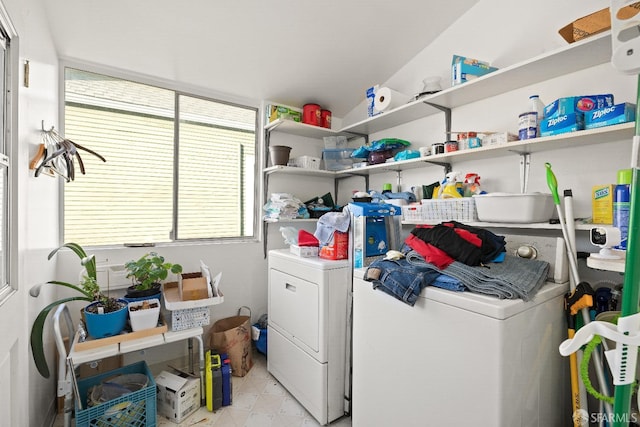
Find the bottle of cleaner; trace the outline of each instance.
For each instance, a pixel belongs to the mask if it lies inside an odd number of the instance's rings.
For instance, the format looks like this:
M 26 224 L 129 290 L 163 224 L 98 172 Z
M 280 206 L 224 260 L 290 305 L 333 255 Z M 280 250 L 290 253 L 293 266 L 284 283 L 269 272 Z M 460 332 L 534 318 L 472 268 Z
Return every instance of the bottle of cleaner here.
M 544 105 L 537 94 L 529 97 L 529 104 L 524 112 L 519 115 L 519 121 L 518 125 L 519 139 L 522 140 L 531 139 L 540 136 L 540 123 L 542 122 L 544 110 Z
M 529 97 L 531 105 L 531 111 L 536 113 L 536 137 L 540 137 L 540 126 L 544 117 L 544 103 L 540 100 L 539 95 L 533 95 Z
M 618 171 L 617 176 L 617 184 L 614 189 L 613 212 L 613 226 L 620 230 L 621 238 L 621 243 L 613 248 L 626 251 L 627 247 L 627 243 L 630 211 L 630 186 L 632 179 L 632 169 L 623 169 Z

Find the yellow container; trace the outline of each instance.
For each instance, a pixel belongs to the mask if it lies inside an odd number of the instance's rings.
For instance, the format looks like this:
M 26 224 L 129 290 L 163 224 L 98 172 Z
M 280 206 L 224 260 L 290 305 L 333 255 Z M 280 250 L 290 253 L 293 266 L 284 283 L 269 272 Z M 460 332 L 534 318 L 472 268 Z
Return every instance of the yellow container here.
M 603 185 L 597 185 L 592 187 L 592 222 L 595 224 L 613 224 L 613 204 L 614 184 L 605 184 Z

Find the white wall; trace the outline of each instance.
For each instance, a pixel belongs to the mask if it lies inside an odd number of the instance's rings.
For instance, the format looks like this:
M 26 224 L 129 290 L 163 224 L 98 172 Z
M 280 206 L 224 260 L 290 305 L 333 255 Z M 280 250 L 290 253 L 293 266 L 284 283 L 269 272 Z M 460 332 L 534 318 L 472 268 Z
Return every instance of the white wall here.
M 435 75 L 441 76 L 444 88 L 450 87 L 450 66 L 452 55 L 457 54 L 488 61 L 493 65 L 502 68 L 567 45 L 556 31 L 573 20 L 609 5 L 599 1 L 572 0 L 564 2 L 543 0 L 528 6 L 505 0 L 482 0 L 473 8 L 387 81 L 383 85 L 407 94 L 414 94 L 420 91 L 424 77 Z M 528 96 L 537 93 L 546 104 L 562 96 L 614 93 L 616 103 L 635 102 L 636 77 L 624 75 L 614 70 L 609 63 L 520 89 L 454 109 L 452 113 L 452 129 L 456 131 L 485 130 L 517 132 L 518 115 L 528 103 Z M 625 140 L 600 146 L 588 146 L 549 151 L 532 155 L 528 191 L 548 192 L 545 177 L 544 162 L 551 162 L 561 190 L 569 188 L 573 190 L 576 217 L 589 217 L 591 213 L 591 187 L 596 184 L 615 183 L 617 169 L 629 168 L 630 142 Z M 514 153 L 512 157 L 504 156 L 489 160 L 467 162 L 454 165 L 454 170 L 464 173 L 473 172 L 480 174 L 483 190 L 519 192 L 519 156 Z M 444 133 L 444 114 L 439 114 L 372 135 L 370 140 L 386 137 L 404 138 L 412 142 L 414 148 L 446 140 Z M 414 184 L 428 184 L 443 179 L 443 169 L 435 166 L 403 172 L 402 179 L 404 191 Z M 383 182 L 396 183 L 396 174 L 371 175 L 371 189 L 380 190 Z M 363 181 L 354 179 L 341 184 L 345 189 L 363 185 Z M 579 249 L 594 251 L 598 249 L 587 244 Z M 350 115 L 360 114 L 362 106 L 358 106 Z
M 46 253 L 58 240 L 58 197 L 57 182 L 48 178 L 33 178 L 28 170 L 29 159 L 35 152 L 40 139 L 40 129 L 42 120 L 49 126 L 56 125 L 58 116 L 57 59 L 40 0 L 2 0 L 18 33 L 20 66 L 19 82 L 18 154 L 11 164 L 18 169 L 18 186 L 19 190 L 17 223 L 18 241 L 18 292 L 0 311 L 0 322 L 7 333 L 17 331 L 21 334 L 21 344 L 17 354 L 21 361 L 19 372 L 16 376 L 21 380 L 12 385 L 11 395 L 16 397 L 23 421 L 20 425 L 40 426 L 49 423 L 54 408 L 55 384 L 53 380 L 44 380 L 36 371 L 32 361 L 28 338 L 31 324 L 40 308 L 46 304 L 47 295 L 36 300 L 27 296 L 28 289 L 34 284 L 51 278 L 54 266 L 46 263 Z M 27 59 L 30 64 L 30 79 L 28 88 L 23 85 L 23 64 Z M 2 316 L 15 312 L 21 315 L 17 318 L 6 319 Z

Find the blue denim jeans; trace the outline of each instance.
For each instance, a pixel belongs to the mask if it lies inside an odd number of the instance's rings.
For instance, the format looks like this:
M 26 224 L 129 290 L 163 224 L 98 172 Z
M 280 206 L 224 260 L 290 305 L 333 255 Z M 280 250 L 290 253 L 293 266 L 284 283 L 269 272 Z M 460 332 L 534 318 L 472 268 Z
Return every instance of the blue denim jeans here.
M 426 267 L 410 264 L 406 259 L 394 260 L 396 261 L 379 259 L 375 261 L 367 268 L 364 279 L 368 281 L 371 281 L 374 289 L 379 289 L 392 296 L 412 306 L 414 305 L 422 289 L 433 282 L 441 273 Z

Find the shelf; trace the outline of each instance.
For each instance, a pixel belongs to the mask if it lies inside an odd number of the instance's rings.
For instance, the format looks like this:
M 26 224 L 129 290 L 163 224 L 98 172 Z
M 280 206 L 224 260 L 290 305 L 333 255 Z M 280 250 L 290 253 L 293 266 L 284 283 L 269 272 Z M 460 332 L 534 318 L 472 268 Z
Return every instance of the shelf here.
M 281 132 L 298 136 L 318 139 L 325 137 L 341 135 L 349 135 L 348 133 L 311 125 L 291 120 L 277 119 L 264 127 L 265 131 L 270 132 L 276 130 L 276 129 Z
M 594 269 L 624 273 L 626 260 L 624 257 L 620 259 L 606 259 L 596 258 L 591 255 L 587 259 L 587 266 Z
M 566 148 L 577 145 L 583 146 L 606 143 L 621 140 L 627 138 L 631 141 L 634 131 L 635 124 L 631 122 L 612 126 L 580 131 L 564 134 L 519 141 L 510 142 L 502 145 L 488 146 L 423 157 L 418 158 L 363 167 L 335 172 L 339 175 L 358 175 L 362 176 L 391 171 L 400 171 L 425 167 L 425 163 L 448 164 L 462 161 L 487 159 L 512 154 L 526 154 Z
M 337 172 L 324 170 L 315 169 L 311 169 L 296 167 L 286 166 L 276 165 L 278 166 L 273 166 L 263 169 L 263 173 L 269 175 L 274 173 L 283 174 L 314 176 L 335 177 L 336 173 Z
M 609 62 L 611 57 L 611 33 L 606 32 L 543 54 L 522 62 L 512 65 L 457 86 L 451 87 L 435 94 L 421 98 L 384 113 L 344 127 L 342 131 L 363 134 L 370 134 L 440 112 L 442 111 L 425 103 L 431 103 L 442 107 L 455 108 L 490 97 L 509 92 L 513 90 Z
M 302 223 L 314 223 L 318 221 L 318 219 L 316 218 L 298 218 L 294 219 L 284 219 L 268 220 L 264 220 L 264 222 L 268 224 L 273 223 L 297 223 L 295 222 Z

